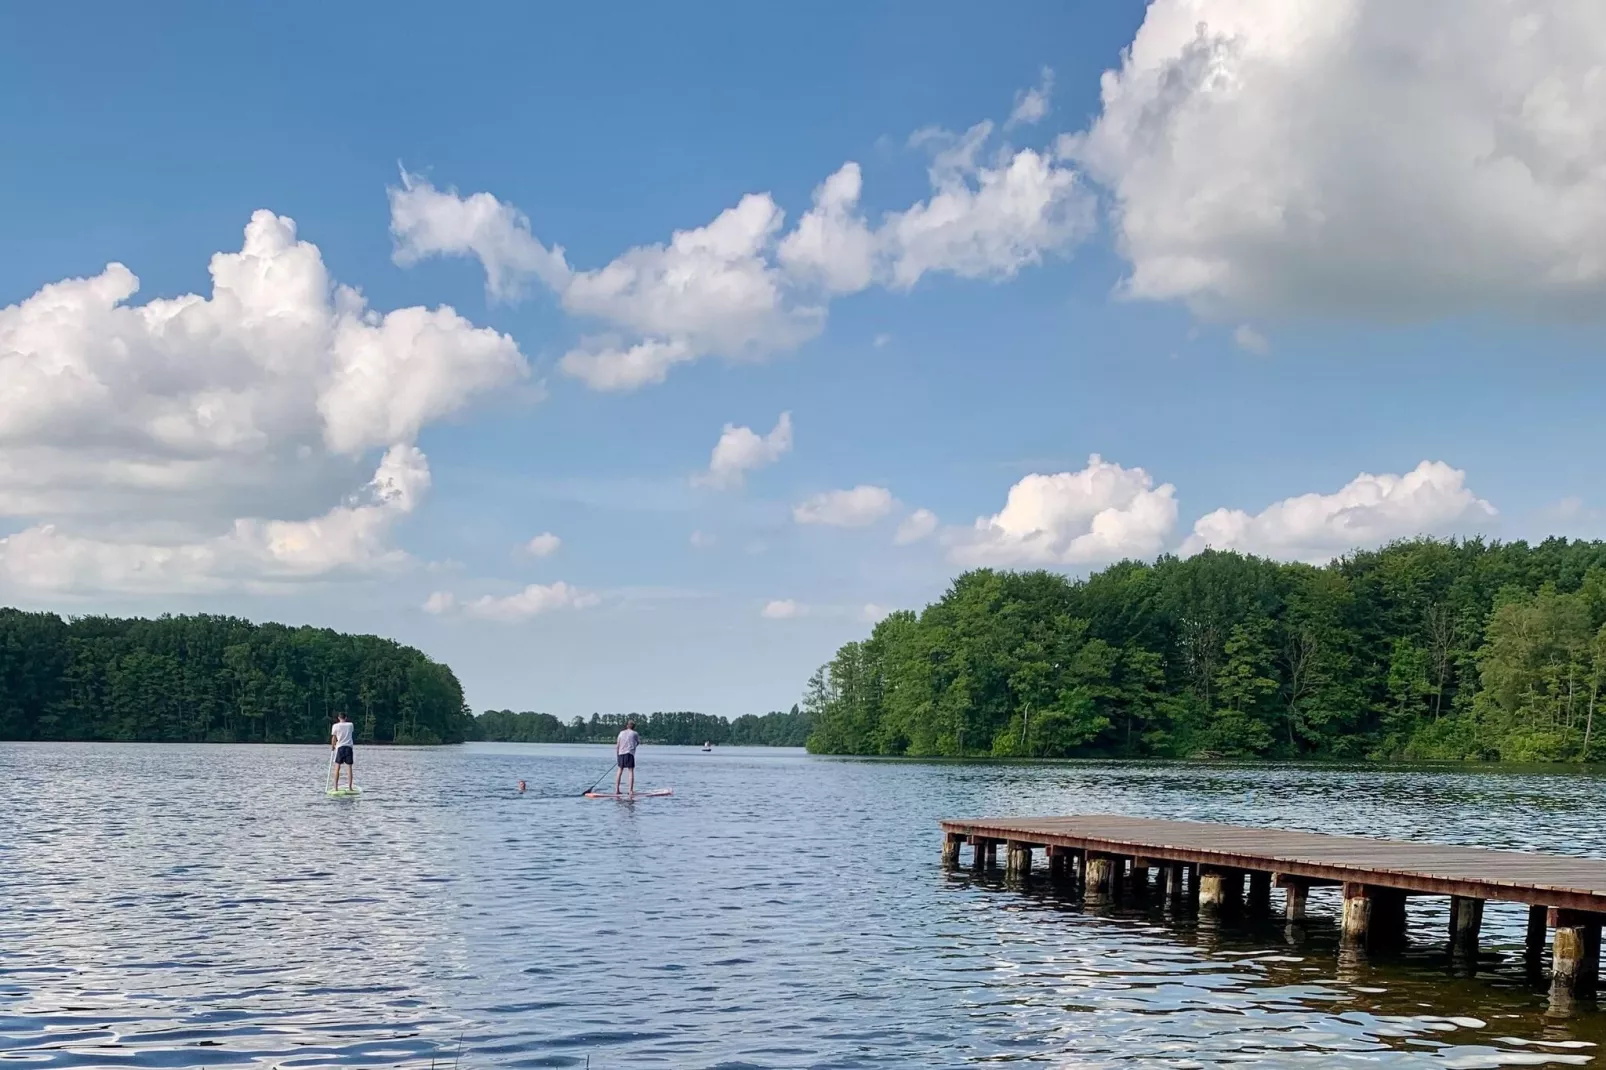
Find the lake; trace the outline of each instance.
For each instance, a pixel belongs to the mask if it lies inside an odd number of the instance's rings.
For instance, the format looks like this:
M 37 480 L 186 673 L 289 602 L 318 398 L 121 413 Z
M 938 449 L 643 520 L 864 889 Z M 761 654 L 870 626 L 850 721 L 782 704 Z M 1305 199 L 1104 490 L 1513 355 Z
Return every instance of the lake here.
M 606 747 L 481 744 L 439 749 L 360 748 L 360 800 L 325 799 L 326 750 L 311 747 L 0 743 L 0 1061 L 28 1067 L 430 1067 L 939 1067 L 998 1061 L 1082 1067 L 1332 1066 L 1461 1067 L 1596 1065 L 1606 1013 L 1554 1018 L 1521 972 L 1524 908 L 1490 903 L 1477 976 L 1451 964 L 1444 950 L 1445 900 L 1413 901 L 1410 949 L 1397 958 L 1339 968 L 1334 890 L 1312 892 L 1310 924 L 1290 937 L 1280 922 L 1231 924 L 1212 934 L 1150 908 L 1088 909 L 1044 891 L 1006 891 L 998 879 L 942 870 L 937 819 L 950 816 L 1120 812 L 1606 856 L 1605 777 L 1574 772 L 1068 763 L 1011 766 L 814 759 L 793 750 L 642 748 L 640 787 L 673 786 L 675 797 L 630 803 L 577 797 L 612 761 Z

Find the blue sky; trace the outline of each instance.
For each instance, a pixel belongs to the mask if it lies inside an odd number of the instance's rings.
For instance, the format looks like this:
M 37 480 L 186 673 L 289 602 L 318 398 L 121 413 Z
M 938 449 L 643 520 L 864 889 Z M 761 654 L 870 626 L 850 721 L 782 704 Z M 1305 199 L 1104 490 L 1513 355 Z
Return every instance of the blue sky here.
M 827 5 L 808 8 L 474 5 L 462 8 L 169 5 L 157 13 L 44 7 L 14 14 L 0 84 L 8 160 L 0 185 L 0 598 L 68 613 L 224 612 L 394 635 L 454 665 L 474 706 L 591 712 L 684 707 L 731 715 L 790 705 L 810 670 L 884 610 L 924 605 L 969 564 L 1089 571 L 1114 558 L 1223 546 L 1309 561 L 1410 534 L 1599 535 L 1598 409 L 1605 152 L 1583 17 L 1545 7 L 1516 47 L 1501 7 L 1424 4 L 1403 20 L 1368 0 L 1311 6 L 1175 0 L 1153 4 Z M 796 237 L 832 175 L 854 194 L 816 213 L 813 246 Z

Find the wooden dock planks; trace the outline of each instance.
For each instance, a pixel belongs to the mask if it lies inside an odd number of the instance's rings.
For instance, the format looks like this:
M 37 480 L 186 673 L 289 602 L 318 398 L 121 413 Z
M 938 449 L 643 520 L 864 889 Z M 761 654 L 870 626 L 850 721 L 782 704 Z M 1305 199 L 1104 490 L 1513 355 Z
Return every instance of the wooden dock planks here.
M 1404 892 L 1511 901 L 1592 913 L 1606 913 L 1606 860 L 1206 823 L 1092 814 L 1045 818 L 990 818 L 943 820 L 940 825 L 950 836 L 1073 848 L 1110 855 L 1145 858 L 1153 862 L 1181 862 L 1394 889 Z

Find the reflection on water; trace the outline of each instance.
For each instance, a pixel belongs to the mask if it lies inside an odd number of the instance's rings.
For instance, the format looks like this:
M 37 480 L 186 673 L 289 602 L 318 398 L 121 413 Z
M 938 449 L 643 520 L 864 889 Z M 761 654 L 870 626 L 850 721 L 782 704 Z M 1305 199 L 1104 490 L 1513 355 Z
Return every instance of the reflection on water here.
M 642 785 L 674 785 L 675 798 L 632 803 L 577 798 L 610 761 L 604 748 L 497 746 L 361 752 L 362 800 L 327 800 L 321 792 L 327 754 L 319 748 L 0 744 L 0 1060 L 31 1066 L 426 1066 L 461 1059 L 461 1066 L 943 1066 L 1002 1060 L 1077 1066 L 1365 1065 L 1451 1067 L 1595 1064 L 1606 1013 L 1551 1018 L 1521 959 L 1525 909 L 1490 903 L 1478 962 L 1453 961 L 1445 950 L 1446 901 L 1412 900 L 1412 944 L 1402 955 L 1367 961 L 1338 953 L 1336 891 L 1312 892 L 1309 923 L 1294 931 L 1271 919 L 1203 928 L 1153 901 L 1087 909 L 1038 883 L 1005 890 L 1000 876 L 940 868 L 938 818 L 978 815 L 1120 812 L 1606 856 L 1606 829 L 1593 819 L 1606 779 L 1541 772 L 1069 764 L 1002 766 L 813 760 L 789 751 L 643 749 Z

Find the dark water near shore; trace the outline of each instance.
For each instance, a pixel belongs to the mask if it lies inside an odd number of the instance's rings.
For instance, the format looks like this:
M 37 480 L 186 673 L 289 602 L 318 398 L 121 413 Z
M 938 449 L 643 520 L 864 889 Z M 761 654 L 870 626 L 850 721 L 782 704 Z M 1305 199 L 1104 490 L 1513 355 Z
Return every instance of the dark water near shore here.
M 1074 764 L 1013 767 L 814 760 L 792 751 L 644 749 L 641 786 L 674 785 L 675 798 L 631 803 L 573 798 L 611 759 L 603 748 L 496 745 L 360 752 L 360 801 L 323 797 L 324 753 L 316 748 L 0 744 L 0 1063 L 31 1067 L 430 1066 L 515 1066 L 667 1067 L 950 1066 L 991 1060 L 1082 1067 L 1330 1066 L 1461 1067 L 1598 1064 L 1606 1011 L 1553 1019 L 1521 973 L 1522 907 L 1490 904 L 1477 976 L 1467 976 L 1442 951 L 1447 912 L 1441 900 L 1412 901 L 1412 948 L 1396 960 L 1339 962 L 1331 891 L 1312 894 L 1313 920 L 1293 943 L 1280 923 L 1232 926 L 1211 934 L 1145 907 L 1098 910 L 939 867 L 938 817 L 1014 813 L 1125 812 L 1606 856 L 1605 777 L 1572 773 Z

